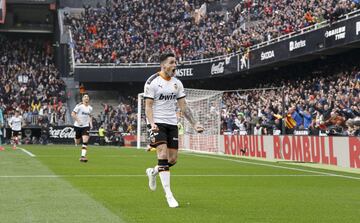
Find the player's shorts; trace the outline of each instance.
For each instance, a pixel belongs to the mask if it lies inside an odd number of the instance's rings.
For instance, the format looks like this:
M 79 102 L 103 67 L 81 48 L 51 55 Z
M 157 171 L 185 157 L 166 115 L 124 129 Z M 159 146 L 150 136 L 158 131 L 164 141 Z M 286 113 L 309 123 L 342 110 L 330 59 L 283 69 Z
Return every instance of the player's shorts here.
M 90 127 L 78 127 L 74 126 L 75 134 L 76 132 L 75 137 L 76 139 L 80 139 L 81 137 L 85 135 L 88 136 L 89 136 Z
M 15 137 L 19 136 L 20 135 L 21 137 L 21 130 L 19 131 L 12 130 L 12 136 Z
M 167 148 L 178 149 L 178 129 L 177 125 L 172 125 L 161 123 L 156 123 L 159 129 L 159 131 L 155 132 L 151 131 L 151 125 L 147 125 L 149 135 L 150 145 L 152 147 L 157 147 L 158 145 L 165 144 L 167 145 Z

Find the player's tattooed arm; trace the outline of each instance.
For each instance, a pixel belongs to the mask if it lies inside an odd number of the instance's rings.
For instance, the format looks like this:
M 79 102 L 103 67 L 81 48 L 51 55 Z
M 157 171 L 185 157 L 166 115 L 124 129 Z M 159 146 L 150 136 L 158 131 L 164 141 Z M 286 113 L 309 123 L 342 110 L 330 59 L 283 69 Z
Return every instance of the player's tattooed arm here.
M 182 98 L 178 100 L 178 103 L 181 111 L 184 115 L 184 116 L 190 123 L 197 132 L 203 132 L 204 130 L 203 126 L 196 120 L 190 107 L 188 107 L 184 98 Z
M 194 116 L 192 110 L 187 106 L 185 106 L 185 109 L 183 113 L 185 117 L 190 123 L 193 127 L 197 122 L 197 121 Z

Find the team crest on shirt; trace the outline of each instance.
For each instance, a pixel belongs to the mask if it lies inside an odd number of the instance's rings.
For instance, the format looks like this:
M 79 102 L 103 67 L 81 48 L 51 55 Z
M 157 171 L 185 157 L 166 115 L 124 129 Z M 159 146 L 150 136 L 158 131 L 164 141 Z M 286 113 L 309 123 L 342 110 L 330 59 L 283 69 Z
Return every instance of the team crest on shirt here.
M 178 88 L 177 84 L 175 82 L 174 84 L 174 89 L 177 90 Z

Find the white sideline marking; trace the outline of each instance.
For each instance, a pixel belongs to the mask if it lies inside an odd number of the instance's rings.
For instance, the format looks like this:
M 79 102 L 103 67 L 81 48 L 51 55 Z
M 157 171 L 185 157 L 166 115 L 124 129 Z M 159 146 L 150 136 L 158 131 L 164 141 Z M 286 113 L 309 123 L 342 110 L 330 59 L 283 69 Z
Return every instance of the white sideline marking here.
M 86 178 L 107 177 L 148 177 L 145 175 L 4 175 L 0 176 L 0 178 L 62 178 L 60 177 L 69 178 L 82 178 L 82 177 Z M 301 174 L 293 174 L 291 175 L 287 174 L 283 174 L 263 175 L 238 174 L 240 175 L 214 175 L 208 174 L 210 175 L 172 175 L 172 177 L 335 177 L 333 176 L 325 175 L 311 174 L 307 175 Z
M 244 163 L 253 165 L 264 166 L 282 169 L 292 170 L 305 172 L 319 174 L 329 176 L 333 176 L 338 177 L 351 179 L 360 180 L 360 177 L 356 177 L 338 174 L 324 172 L 312 170 L 300 169 L 302 168 L 287 167 L 269 164 L 253 162 L 227 158 L 212 156 L 195 154 L 193 153 L 183 153 L 183 154 L 201 157 L 213 159 L 223 160 L 235 162 L 240 163 Z
M 18 148 L 25 153 L 32 157 L 36 157 L 37 156 L 27 150 L 19 147 L 16 148 Z

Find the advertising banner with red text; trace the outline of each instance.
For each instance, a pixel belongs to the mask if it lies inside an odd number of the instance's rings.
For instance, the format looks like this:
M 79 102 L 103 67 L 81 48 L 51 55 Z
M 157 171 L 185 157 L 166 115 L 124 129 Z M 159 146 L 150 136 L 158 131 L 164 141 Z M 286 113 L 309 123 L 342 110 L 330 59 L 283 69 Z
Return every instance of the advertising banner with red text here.
M 273 136 L 231 135 L 222 135 L 220 142 L 220 148 L 224 149 L 223 153 L 227 155 L 262 158 L 268 160 L 283 160 L 299 162 L 307 162 L 324 164 L 342 167 L 360 169 L 360 137 L 330 137 L 308 136 Z

